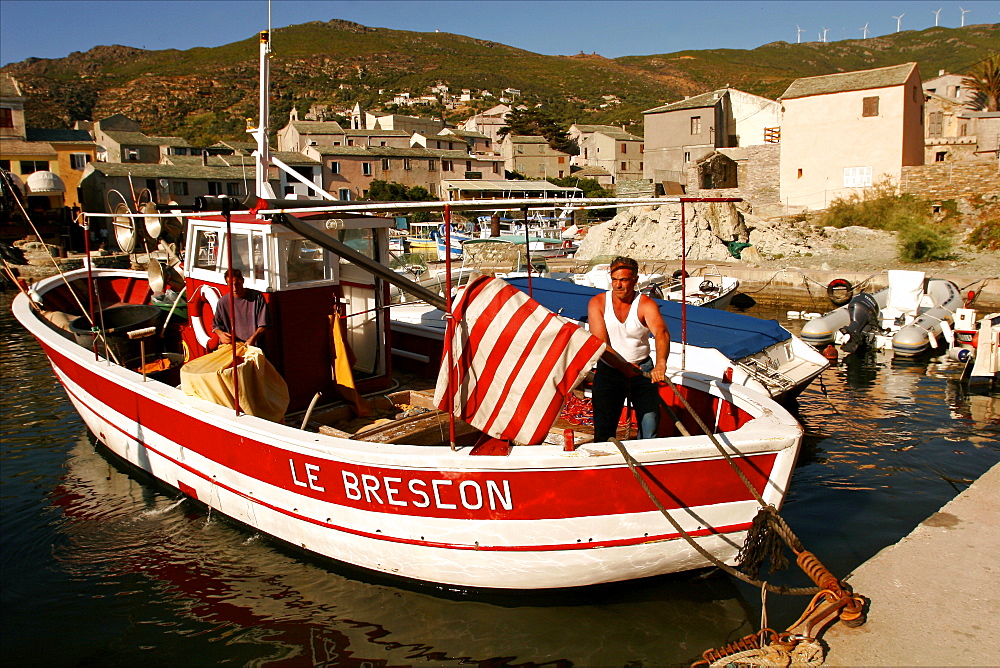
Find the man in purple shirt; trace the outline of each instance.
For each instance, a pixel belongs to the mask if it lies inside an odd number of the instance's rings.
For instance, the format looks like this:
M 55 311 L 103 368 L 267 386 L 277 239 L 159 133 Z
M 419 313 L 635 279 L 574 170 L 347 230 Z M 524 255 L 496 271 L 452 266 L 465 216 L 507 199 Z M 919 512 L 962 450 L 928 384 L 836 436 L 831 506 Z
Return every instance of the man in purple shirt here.
M 230 306 L 230 294 L 224 295 L 219 301 L 213 320 L 213 329 L 221 344 L 231 344 L 234 332 L 237 341 L 242 341 L 252 346 L 256 346 L 268 325 L 268 316 L 266 302 L 262 293 L 244 288 L 244 279 L 240 269 L 229 269 L 226 273 L 226 279 L 233 296 L 235 319 L 235 327 L 231 327 Z

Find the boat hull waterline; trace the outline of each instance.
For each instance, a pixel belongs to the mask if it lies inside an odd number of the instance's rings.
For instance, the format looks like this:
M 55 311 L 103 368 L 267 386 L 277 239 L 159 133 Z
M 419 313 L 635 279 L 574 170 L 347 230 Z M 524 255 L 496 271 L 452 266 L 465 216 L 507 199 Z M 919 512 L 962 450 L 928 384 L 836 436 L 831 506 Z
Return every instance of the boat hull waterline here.
M 670 573 L 709 565 L 670 526 L 643 492 L 612 443 L 589 444 L 569 453 L 557 445 L 514 447 L 508 456 L 470 456 L 468 449 L 361 442 L 295 429 L 218 406 L 109 362 L 65 338 L 30 309 L 26 296 L 15 299 L 14 312 L 42 345 L 61 383 L 89 428 L 113 453 L 185 494 L 238 521 L 308 551 L 371 570 L 432 583 L 465 587 L 531 589 L 589 585 Z M 634 441 L 627 444 L 673 516 L 715 557 L 732 561 L 758 508 L 750 493 L 704 435 Z M 720 413 L 740 413 L 745 421 L 716 437 L 729 448 L 766 501 L 781 506 L 803 433 L 793 418 L 762 395 L 695 374 L 677 374 L 674 381 L 716 398 Z

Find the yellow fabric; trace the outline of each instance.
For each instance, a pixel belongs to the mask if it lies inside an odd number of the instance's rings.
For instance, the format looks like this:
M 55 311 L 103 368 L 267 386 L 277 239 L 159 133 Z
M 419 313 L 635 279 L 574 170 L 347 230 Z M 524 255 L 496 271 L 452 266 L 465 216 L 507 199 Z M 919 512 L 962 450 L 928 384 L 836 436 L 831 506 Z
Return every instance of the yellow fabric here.
M 244 360 L 237 366 L 239 389 L 239 403 L 242 412 L 276 422 L 282 422 L 289 403 L 289 395 L 286 383 L 274 367 L 268 362 L 259 348 L 237 343 L 237 354 Z M 188 362 L 181 369 L 181 387 L 185 393 L 228 407 L 235 408 L 234 393 L 234 375 L 232 367 L 232 348 L 228 344 L 222 346 L 216 351 Z
M 330 316 L 331 352 L 331 367 L 332 379 L 339 394 L 347 401 L 354 405 L 356 415 L 361 416 L 369 415 L 371 410 L 364 398 L 357 392 L 352 369 L 354 357 L 346 341 L 343 321 L 339 314 Z

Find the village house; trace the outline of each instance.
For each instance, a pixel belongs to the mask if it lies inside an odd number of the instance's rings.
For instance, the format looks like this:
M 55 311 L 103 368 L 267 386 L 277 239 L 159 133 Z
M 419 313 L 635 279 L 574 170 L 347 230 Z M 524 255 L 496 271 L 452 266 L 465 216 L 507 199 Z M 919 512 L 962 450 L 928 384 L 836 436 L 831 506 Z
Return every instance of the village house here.
M 727 87 L 644 111 L 644 177 L 657 185 L 662 184 L 667 192 L 680 192 L 686 180 L 685 171 L 689 163 L 698 161 L 721 148 L 752 146 L 778 141 L 777 130 L 781 124 L 781 106 L 772 100 Z
M 925 95 L 925 128 L 924 157 L 925 163 L 953 162 L 979 160 L 996 153 L 998 144 L 997 122 L 1000 114 L 975 110 L 977 105 L 971 89 L 963 86 L 963 77 L 940 70 L 939 76 L 924 82 L 922 87 Z
M 186 206 L 193 205 L 195 197 L 224 195 L 243 198 L 253 186 L 255 170 L 251 159 L 246 166 L 230 166 L 221 161 L 219 157 L 207 157 L 207 164 L 203 164 L 201 156 L 177 158 L 182 164 L 122 163 L 96 162 L 88 164 L 80 184 L 81 201 L 85 210 L 95 212 L 108 212 L 107 195 L 112 189 L 122 193 L 129 199 L 133 188 L 137 193 L 148 189 L 152 201 L 162 203 L 174 202 Z
M 408 187 L 420 186 L 436 197 L 442 197 L 441 180 L 448 178 L 503 178 L 503 160 L 497 156 L 474 156 L 468 153 L 463 142 L 463 148 L 459 150 L 362 146 L 311 146 L 306 148 L 305 155 L 321 163 L 323 188 L 340 200 L 348 201 L 366 198 L 372 179 L 398 183 Z
M 443 120 L 430 118 L 393 114 L 378 116 L 362 110 L 360 104 L 356 104 L 351 113 L 351 121 L 350 126 L 352 130 L 392 130 L 404 132 L 408 136 L 414 133 L 419 133 L 430 136 L 437 133 L 447 125 Z
M 165 155 L 200 155 L 201 149 L 192 146 L 189 141 L 181 137 L 167 136 L 151 136 L 144 133 L 137 122 L 121 114 L 116 114 L 90 124 L 92 133 L 97 145 L 97 160 L 105 162 L 140 163 L 158 163 Z
M 458 124 L 460 129 L 479 133 L 487 137 L 494 144 L 500 144 L 498 133 L 501 128 L 506 126 L 506 117 L 512 111 L 511 107 L 505 104 L 501 104 L 476 114 Z
M 302 121 L 298 119 L 297 110 L 293 107 L 290 113 L 290 119 L 287 125 L 276 132 L 277 146 L 278 151 L 301 152 L 308 146 L 339 146 L 346 144 L 346 133 L 344 129 L 339 123 L 332 121 Z
M 26 98 L 18 82 L 8 74 L 0 77 L 0 167 L 15 175 L 27 190 L 29 209 L 41 212 L 50 218 L 63 207 L 78 207 L 80 203 L 77 190 L 86 166 L 96 159 L 96 144 L 87 131 L 66 129 L 44 129 L 27 127 L 24 106 Z
M 569 154 L 552 148 L 544 137 L 507 134 L 500 145 L 500 154 L 504 162 L 504 168 L 510 172 L 516 172 L 529 179 L 562 178 L 570 174 Z
M 780 161 L 780 197 L 787 207 L 825 209 L 833 199 L 846 196 L 887 177 L 899 184 L 904 166 L 921 165 L 924 161 L 924 95 L 916 62 L 896 66 L 796 79 L 779 98 L 784 110 L 781 126 Z
M 573 124 L 568 131 L 569 137 L 577 142 L 581 153 L 571 158 L 571 163 L 580 167 L 600 167 L 611 176 L 611 186 L 621 180 L 637 180 L 643 178 L 644 164 L 644 139 L 615 126 L 599 125 Z

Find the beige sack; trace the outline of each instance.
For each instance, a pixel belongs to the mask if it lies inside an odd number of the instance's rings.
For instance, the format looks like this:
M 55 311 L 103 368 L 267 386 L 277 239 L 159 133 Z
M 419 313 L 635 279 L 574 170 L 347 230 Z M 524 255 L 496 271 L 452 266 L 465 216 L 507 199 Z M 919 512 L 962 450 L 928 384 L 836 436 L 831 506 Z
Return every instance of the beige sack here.
M 239 403 L 242 412 L 276 422 L 281 422 L 289 403 L 289 395 L 286 383 L 273 366 L 268 362 L 259 348 L 240 343 L 237 346 L 237 354 L 244 360 L 237 367 L 239 386 Z M 234 376 L 232 366 L 233 355 L 231 345 L 223 345 L 216 351 L 188 362 L 181 369 L 181 387 L 185 393 L 234 409 Z

